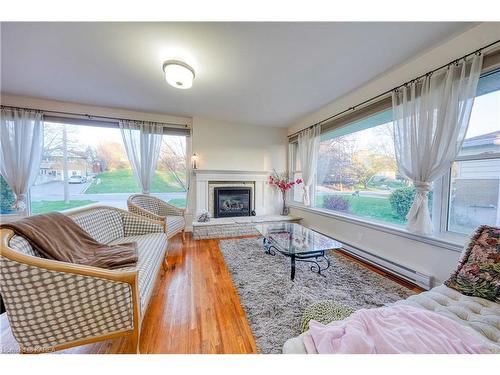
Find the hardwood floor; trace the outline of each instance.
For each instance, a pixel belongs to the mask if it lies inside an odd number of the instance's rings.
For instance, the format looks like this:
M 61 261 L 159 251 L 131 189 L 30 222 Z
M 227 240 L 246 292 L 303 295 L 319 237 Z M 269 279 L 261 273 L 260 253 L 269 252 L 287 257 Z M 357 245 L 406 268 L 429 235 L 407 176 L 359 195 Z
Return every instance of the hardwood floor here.
M 150 304 L 143 321 L 140 345 L 141 353 L 177 353 L 181 354 L 202 353 L 257 353 L 257 348 L 251 330 L 230 275 L 218 246 L 218 239 L 194 241 L 189 233 L 183 245 L 180 234 L 170 240 L 168 256 L 169 269 L 163 276 L 159 276 Z M 129 349 L 128 340 L 121 338 L 69 349 L 57 353 L 125 353 Z M 6 314 L 1 314 L 0 319 L 0 346 L 3 353 L 18 352 L 18 346 L 11 333 Z M 392 279 L 417 292 L 421 289 L 387 274 L 369 265 L 372 270 Z M 348 259 L 367 266 L 362 262 L 346 255 Z
M 256 344 L 229 272 L 220 253 L 217 240 L 194 241 L 190 235 L 186 235 L 186 241 L 183 246 L 181 236 L 177 235 L 169 241 L 168 263 L 170 268 L 163 276 L 159 275 L 149 307 L 143 320 L 140 347 L 141 353 L 257 353 Z M 122 353 L 128 350 L 128 339 L 120 338 L 61 351 L 61 353 Z M 6 315 L 2 314 L 0 322 L 1 328 L 1 346 L 3 352 L 18 351 L 18 346 L 11 334 Z

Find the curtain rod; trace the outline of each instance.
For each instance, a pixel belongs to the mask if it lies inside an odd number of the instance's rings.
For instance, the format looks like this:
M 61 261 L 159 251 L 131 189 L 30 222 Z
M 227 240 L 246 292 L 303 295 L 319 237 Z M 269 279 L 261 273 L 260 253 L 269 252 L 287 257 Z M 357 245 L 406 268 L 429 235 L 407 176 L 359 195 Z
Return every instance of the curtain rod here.
M 376 96 L 366 100 L 352 107 L 346 109 L 333 115 L 305 128 L 288 135 L 288 139 L 297 135 L 302 131 L 313 128 L 315 126 L 331 120 L 344 114 L 348 112 L 353 111 L 357 108 L 364 105 L 376 100 L 387 95 L 393 91 L 398 89 L 420 79 L 424 77 L 440 70 L 446 67 L 459 61 L 475 54 L 482 53 L 482 51 L 495 45 L 500 43 L 500 39 L 496 41 L 491 43 L 474 51 L 463 56 L 426 73 L 384 92 Z
M 1 105 L 2 108 L 7 108 L 24 110 L 39 111 L 46 115 L 55 114 L 64 115 L 85 117 L 89 120 L 102 119 L 118 121 L 140 121 L 142 120 L 137 120 L 125 118 L 113 117 L 86 114 L 71 112 L 56 111 L 35 109 L 31 108 L 11 106 L 5 105 Z M 152 121 L 146 121 L 158 125 L 165 125 L 176 126 L 182 128 L 189 128 L 189 124 L 179 124 L 162 122 Z

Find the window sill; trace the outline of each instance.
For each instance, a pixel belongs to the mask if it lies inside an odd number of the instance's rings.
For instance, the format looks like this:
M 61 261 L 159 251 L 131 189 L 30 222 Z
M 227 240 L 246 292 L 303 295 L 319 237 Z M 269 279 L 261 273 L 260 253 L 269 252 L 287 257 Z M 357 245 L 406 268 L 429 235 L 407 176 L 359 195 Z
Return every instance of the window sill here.
M 347 214 L 342 214 L 322 209 L 304 206 L 303 204 L 289 201 L 287 203 L 289 207 L 317 214 L 323 216 L 351 223 L 387 233 L 407 238 L 456 252 L 461 252 L 469 236 L 451 233 L 441 233 L 437 235 L 428 236 L 411 233 L 403 227 L 370 220 L 366 220 Z
M 0 224 L 4 224 L 10 222 L 23 218 L 27 216 L 25 212 L 20 212 L 22 213 L 16 213 L 0 214 Z

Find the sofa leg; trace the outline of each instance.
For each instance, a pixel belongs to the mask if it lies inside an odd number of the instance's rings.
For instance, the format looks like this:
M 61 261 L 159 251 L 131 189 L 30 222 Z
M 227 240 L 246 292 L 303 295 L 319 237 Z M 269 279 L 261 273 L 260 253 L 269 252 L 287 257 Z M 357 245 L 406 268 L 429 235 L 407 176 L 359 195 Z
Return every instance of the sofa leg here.
M 166 256 L 165 254 L 164 260 L 162 264 L 163 273 L 165 273 L 168 269 L 168 261 Z
M 182 232 L 182 241 L 184 244 L 185 240 L 185 229 L 183 229 Z
M 130 338 L 129 341 L 130 348 L 132 353 L 139 354 L 140 354 L 140 344 L 139 346 L 140 340 L 140 336 L 139 332 L 135 331 L 134 332 Z

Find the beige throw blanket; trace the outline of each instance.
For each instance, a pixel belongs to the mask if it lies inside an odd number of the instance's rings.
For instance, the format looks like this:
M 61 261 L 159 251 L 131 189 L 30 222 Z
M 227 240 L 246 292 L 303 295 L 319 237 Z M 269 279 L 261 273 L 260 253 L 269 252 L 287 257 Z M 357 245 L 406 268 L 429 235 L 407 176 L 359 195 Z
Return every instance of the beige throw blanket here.
M 23 237 L 38 251 L 46 258 L 66 262 L 109 269 L 135 266 L 137 262 L 137 254 L 136 243 L 130 243 L 115 245 L 102 244 L 96 241 L 70 218 L 60 213 L 50 213 L 26 218 L 14 222 L 3 224 L 0 227 L 13 230 L 17 234 Z

